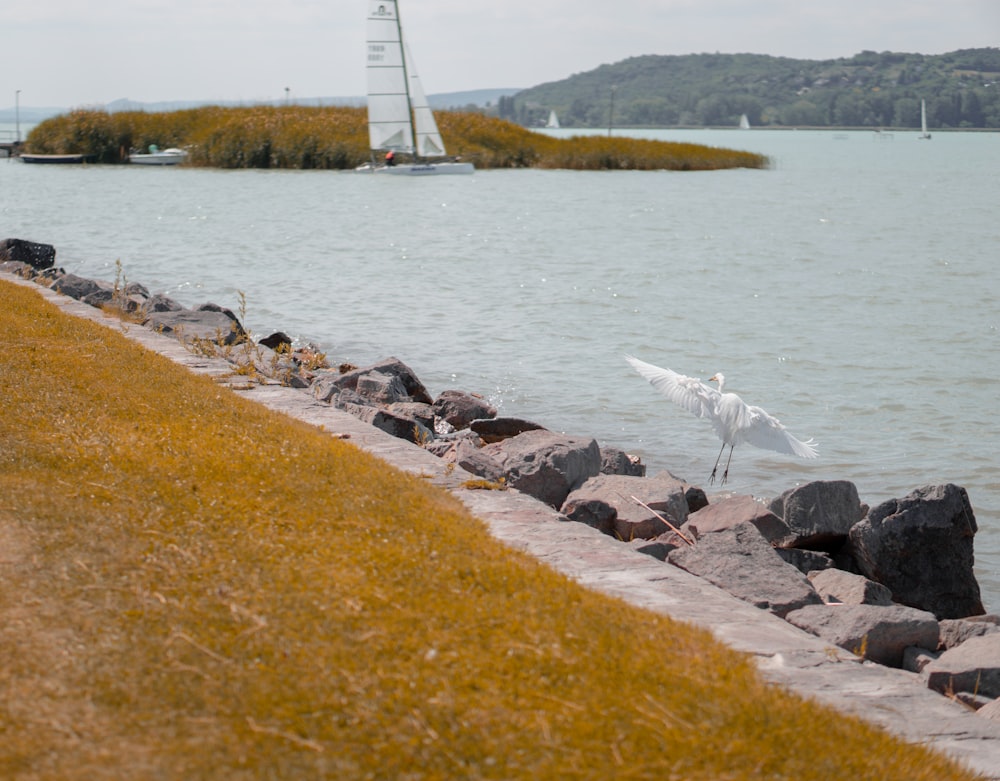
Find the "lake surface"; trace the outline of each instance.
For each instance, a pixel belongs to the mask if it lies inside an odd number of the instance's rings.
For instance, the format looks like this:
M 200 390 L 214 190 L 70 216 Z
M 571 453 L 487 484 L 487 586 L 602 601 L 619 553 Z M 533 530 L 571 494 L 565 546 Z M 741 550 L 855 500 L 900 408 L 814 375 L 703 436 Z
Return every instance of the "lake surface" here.
M 721 445 L 708 424 L 673 406 L 627 366 L 623 353 L 703 379 L 722 370 L 729 389 L 778 416 L 794 435 L 819 441 L 821 459 L 806 461 L 745 446 L 734 454 L 727 490 L 769 497 L 812 479 L 850 479 L 869 505 L 905 495 L 921 485 L 953 482 L 967 488 L 979 525 L 976 546 L 977 573 L 988 609 L 1000 610 L 1000 429 L 996 412 L 1000 373 L 1000 286 L 996 265 L 1000 251 L 1000 133 L 935 133 L 932 141 L 917 141 L 918 132 L 648 131 L 643 136 L 759 151 L 773 159 L 772 169 L 692 173 L 645 172 L 479 171 L 474 176 L 409 179 L 348 173 L 38 166 L 0 160 L 0 233 L 55 244 L 59 266 L 83 275 L 113 280 L 118 260 L 126 277 L 192 306 L 209 300 L 237 311 L 240 290 L 247 296 L 246 324 L 258 337 L 279 330 L 322 347 L 332 361 L 365 364 L 394 354 L 414 368 L 433 394 L 452 387 L 484 394 L 506 415 L 527 417 L 556 430 L 593 437 L 641 456 L 651 474 L 664 469 L 704 487 Z

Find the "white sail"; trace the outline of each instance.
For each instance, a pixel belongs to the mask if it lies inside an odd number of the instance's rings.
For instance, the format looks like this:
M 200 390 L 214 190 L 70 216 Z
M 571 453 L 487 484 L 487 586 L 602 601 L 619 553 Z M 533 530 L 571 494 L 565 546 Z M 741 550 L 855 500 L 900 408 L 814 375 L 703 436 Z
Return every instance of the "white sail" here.
M 927 131 L 926 108 L 925 100 L 921 99 L 921 134 L 918 138 L 926 140 L 931 138 L 931 135 Z
M 748 117 L 746 114 L 742 114 L 740 118 L 739 125 L 740 129 L 750 129 L 750 125 Z
M 555 111 L 551 110 L 546 126 L 548 128 L 560 128 L 559 120 Z
M 454 160 L 439 160 L 447 155 L 436 122 L 421 85 L 413 59 L 403 34 L 396 0 L 369 0 L 367 23 L 367 64 L 369 141 L 371 150 L 387 152 L 383 165 L 378 163 L 374 154 L 370 162 L 360 165 L 357 170 L 402 175 L 472 174 L 475 169 L 473 163 Z M 412 157 L 411 161 L 401 162 L 388 152 L 400 152 Z
M 377 150 L 413 151 L 414 144 L 410 104 L 407 88 L 406 63 L 403 54 L 402 34 L 395 0 L 370 0 L 367 27 L 368 46 L 367 69 L 368 95 L 368 116 L 370 147 Z
M 404 42 L 404 49 L 407 75 L 409 80 L 409 93 L 411 106 L 415 123 L 417 155 L 421 157 L 445 156 L 446 152 L 434 116 L 423 91 L 409 47 Z

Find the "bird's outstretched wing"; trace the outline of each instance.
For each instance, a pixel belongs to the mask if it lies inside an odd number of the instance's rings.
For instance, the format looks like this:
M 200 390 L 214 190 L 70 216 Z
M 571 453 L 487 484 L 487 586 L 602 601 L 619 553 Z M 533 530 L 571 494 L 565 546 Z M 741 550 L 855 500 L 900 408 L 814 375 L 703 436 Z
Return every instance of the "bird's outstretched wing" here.
M 720 395 L 717 390 L 703 383 L 698 379 L 679 374 L 673 371 L 644 362 L 630 355 L 625 355 L 626 361 L 655 388 L 676 404 L 699 417 L 714 417 Z
M 749 425 L 741 429 L 740 434 L 742 439 L 748 443 L 757 447 L 770 450 L 794 455 L 804 458 L 818 458 L 818 451 L 813 439 L 801 441 L 788 432 L 778 419 L 774 417 L 758 406 L 747 406 L 750 416 Z

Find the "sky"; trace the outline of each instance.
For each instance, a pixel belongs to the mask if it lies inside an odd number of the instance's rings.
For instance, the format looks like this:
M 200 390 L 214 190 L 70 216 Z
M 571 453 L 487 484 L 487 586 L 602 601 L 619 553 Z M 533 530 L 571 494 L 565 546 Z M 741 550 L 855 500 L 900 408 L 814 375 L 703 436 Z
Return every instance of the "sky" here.
M 938 54 L 962 48 L 1000 46 L 1000 0 L 638 0 L 404 0 L 399 12 L 426 92 L 437 93 L 492 88 L 526 88 L 644 54 L 752 53 L 810 59 L 845 58 L 864 50 Z M 23 107 L 76 107 L 100 105 L 122 98 L 145 102 L 185 100 L 245 101 L 364 95 L 365 23 L 367 4 L 361 0 L 102 0 L 97 4 L 72 0 L 29 0 L 8 3 L 0 16 L 0 109 L 15 105 L 15 94 Z

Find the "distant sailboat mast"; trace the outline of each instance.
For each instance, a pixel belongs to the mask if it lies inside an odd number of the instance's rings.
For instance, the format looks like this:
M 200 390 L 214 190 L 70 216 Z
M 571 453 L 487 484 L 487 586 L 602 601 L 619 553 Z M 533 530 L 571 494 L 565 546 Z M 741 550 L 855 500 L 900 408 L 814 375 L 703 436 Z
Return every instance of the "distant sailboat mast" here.
M 918 139 L 927 140 L 931 139 L 931 135 L 927 132 L 926 109 L 926 103 L 923 98 L 921 101 L 921 134 Z

